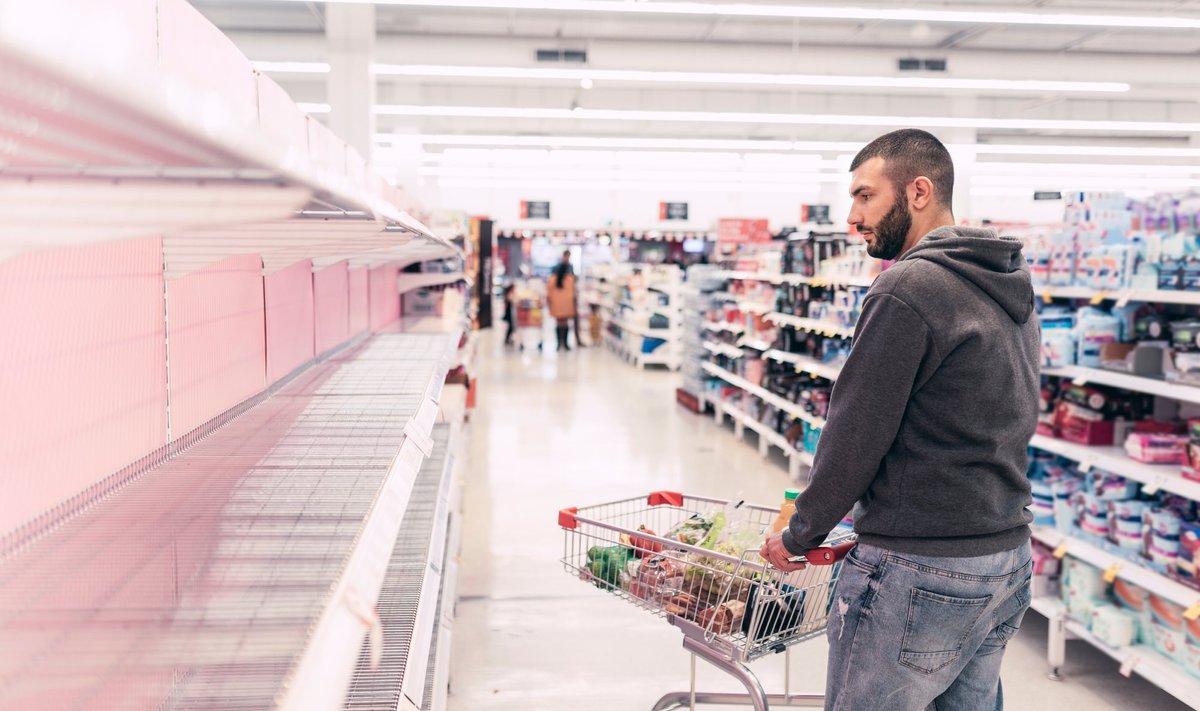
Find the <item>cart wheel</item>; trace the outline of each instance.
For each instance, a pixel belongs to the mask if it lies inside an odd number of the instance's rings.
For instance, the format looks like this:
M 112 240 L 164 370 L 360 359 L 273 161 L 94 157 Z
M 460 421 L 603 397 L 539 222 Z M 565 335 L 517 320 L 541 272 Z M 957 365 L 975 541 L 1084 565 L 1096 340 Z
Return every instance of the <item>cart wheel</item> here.
M 1047 676 L 1049 680 L 1057 682 L 1063 681 L 1063 678 L 1058 667 L 1053 667 Z

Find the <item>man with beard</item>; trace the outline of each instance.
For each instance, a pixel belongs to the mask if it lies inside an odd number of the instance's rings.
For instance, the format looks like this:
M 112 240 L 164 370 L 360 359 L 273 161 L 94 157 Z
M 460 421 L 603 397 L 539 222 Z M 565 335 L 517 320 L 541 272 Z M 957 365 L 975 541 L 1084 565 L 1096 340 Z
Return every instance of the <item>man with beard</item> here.
M 826 708 L 857 711 L 976 710 L 1003 708 L 999 669 L 1006 643 L 1017 630 L 1030 602 L 1030 488 L 1026 475 L 1026 447 L 1034 431 L 1039 384 L 1039 333 L 1030 278 L 1018 241 L 984 229 L 956 227 L 951 209 L 954 169 L 945 145 L 923 130 L 905 129 L 884 135 L 866 146 L 851 163 L 853 204 L 848 219 L 864 237 L 872 257 L 900 260 L 877 278 L 864 301 L 851 352 L 836 384 L 807 489 L 798 497 L 789 528 L 768 538 L 761 552 L 777 569 L 793 570 L 804 566 L 789 559 L 819 545 L 853 505 L 858 543 L 843 564 L 830 609 Z

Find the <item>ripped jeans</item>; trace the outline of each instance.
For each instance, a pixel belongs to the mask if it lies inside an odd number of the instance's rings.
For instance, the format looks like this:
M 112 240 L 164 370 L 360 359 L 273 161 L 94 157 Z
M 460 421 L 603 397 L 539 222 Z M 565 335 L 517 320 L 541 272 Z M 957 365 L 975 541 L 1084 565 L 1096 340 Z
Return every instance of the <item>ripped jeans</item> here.
M 965 558 L 931 557 L 897 553 L 866 545 L 856 545 L 843 564 L 831 610 L 827 635 L 830 645 L 825 708 L 829 711 L 992 711 L 1004 708 L 999 671 L 1006 643 L 1016 632 L 1030 603 L 1031 551 L 1029 543 L 999 554 Z

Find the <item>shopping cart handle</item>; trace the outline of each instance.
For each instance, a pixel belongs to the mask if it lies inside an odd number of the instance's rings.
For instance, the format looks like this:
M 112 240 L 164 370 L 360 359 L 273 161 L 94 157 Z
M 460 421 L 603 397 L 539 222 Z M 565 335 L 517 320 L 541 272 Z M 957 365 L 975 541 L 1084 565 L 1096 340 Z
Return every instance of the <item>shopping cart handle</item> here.
M 852 541 L 829 547 L 822 547 L 810 550 L 804 553 L 804 559 L 809 565 L 820 566 L 831 565 L 840 561 L 844 558 L 856 544 Z

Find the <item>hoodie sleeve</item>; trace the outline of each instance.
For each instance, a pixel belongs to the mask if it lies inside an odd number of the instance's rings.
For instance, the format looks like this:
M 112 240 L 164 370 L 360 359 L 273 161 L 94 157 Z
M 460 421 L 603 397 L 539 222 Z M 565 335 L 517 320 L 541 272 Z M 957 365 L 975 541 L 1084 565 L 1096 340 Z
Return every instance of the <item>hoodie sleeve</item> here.
M 851 353 L 833 389 L 827 423 L 822 432 L 808 486 L 796 500 L 796 511 L 782 537 L 784 546 L 795 555 L 819 546 L 829 533 L 867 492 L 884 457 L 893 444 L 922 364 L 937 350 L 924 319 L 902 300 L 889 293 L 880 293 L 867 296 L 856 330 Z

